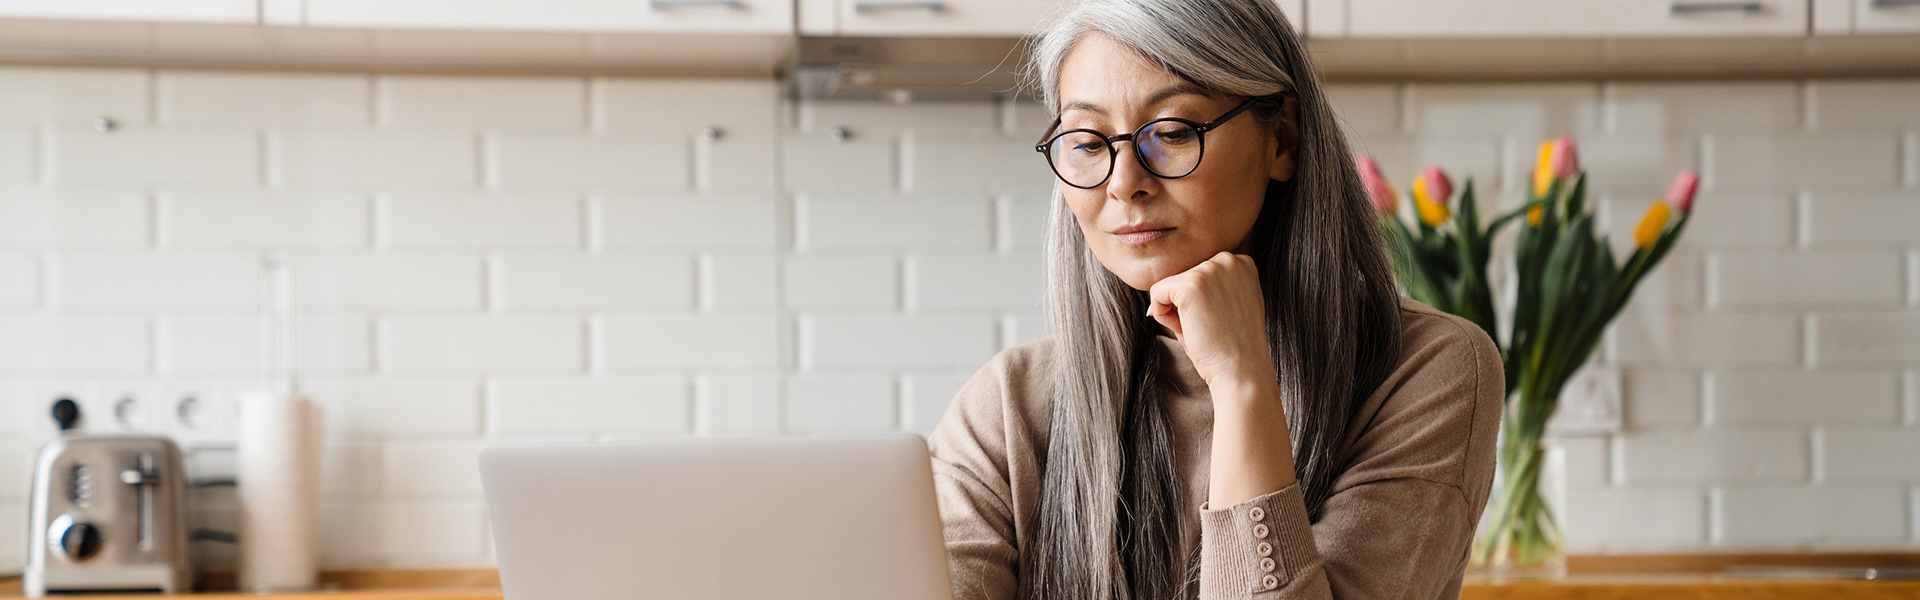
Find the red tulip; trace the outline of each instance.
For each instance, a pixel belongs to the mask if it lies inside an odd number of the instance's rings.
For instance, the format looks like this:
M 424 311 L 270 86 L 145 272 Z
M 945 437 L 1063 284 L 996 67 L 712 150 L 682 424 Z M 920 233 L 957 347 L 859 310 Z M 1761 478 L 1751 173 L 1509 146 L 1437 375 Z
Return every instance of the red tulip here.
M 1699 180 L 1697 174 L 1689 169 L 1678 174 L 1666 194 L 1666 201 L 1682 212 L 1689 213 L 1693 203 Z
M 1393 188 L 1386 180 L 1375 161 L 1369 156 L 1362 155 L 1355 162 L 1363 184 L 1376 211 L 1382 214 L 1394 214 L 1398 203 L 1397 195 Z

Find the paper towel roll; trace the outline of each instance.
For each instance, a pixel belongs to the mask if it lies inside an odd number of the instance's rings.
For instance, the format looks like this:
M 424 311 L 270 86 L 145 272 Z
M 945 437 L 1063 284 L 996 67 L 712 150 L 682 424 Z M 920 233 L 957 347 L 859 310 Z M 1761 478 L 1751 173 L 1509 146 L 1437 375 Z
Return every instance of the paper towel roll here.
M 317 405 L 299 394 L 259 392 L 243 396 L 239 408 L 237 489 L 240 509 L 238 584 L 244 592 L 270 592 L 309 590 L 316 587 L 318 572 L 319 422 Z

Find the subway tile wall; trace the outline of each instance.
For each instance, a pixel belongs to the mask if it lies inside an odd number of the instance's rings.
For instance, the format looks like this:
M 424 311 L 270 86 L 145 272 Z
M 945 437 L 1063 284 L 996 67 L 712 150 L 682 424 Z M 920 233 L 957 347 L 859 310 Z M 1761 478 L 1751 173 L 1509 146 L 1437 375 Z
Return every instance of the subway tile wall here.
M 775 81 L 503 77 L 2 67 L 0 83 L 0 415 L 0 569 L 23 558 L 26 459 L 47 434 L 44 404 L 56 392 L 175 400 L 183 390 L 236 390 L 257 374 L 263 259 L 278 254 L 294 269 L 302 387 L 327 409 L 324 562 L 333 567 L 487 565 L 492 560 L 473 457 L 487 442 L 930 430 L 963 380 L 997 350 L 1043 335 L 1041 246 L 1050 176 L 1028 147 L 1046 119 L 1036 107 L 999 102 L 889 104 L 786 101 Z M 1579 138 L 1606 227 L 1620 241 L 1676 169 L 1699 168 L 1704 186 L 1688 236 L 1621 318 L 1598 359 L 1625 371 L 1626 433 L 1565 439 L 1568 541 L 1576 552 L 1720 548 L 1866 548 L 1920 545 L 1920 376 L 1920 111 L 1920 82 L 1823 80 L 1705 83 L 1339 84 L 1331 92 L 1354 143 L 1402 183 L 1424 165 L 1441 164 L 1507 206 L 1518 205 L 1537 140 L 1567 132 Z M 215 526 L 231 521 L 231 502 L 211 498 L 199 517 Z M 218 471 L 223 451 L 208 441 L 194 468 Z M 200 548 L 215 563 L 231 554 Z

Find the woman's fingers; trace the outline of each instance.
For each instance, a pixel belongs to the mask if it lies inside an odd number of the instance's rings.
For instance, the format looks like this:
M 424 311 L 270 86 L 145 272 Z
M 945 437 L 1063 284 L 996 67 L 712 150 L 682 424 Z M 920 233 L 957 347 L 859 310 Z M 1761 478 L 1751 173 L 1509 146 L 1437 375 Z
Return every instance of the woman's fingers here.
M 1179 314 L 1177 310 L 1169 310 L 1159 314 L 1153 315 L 1154 319 L 1173 333 L 1176 340 L 1181 340 L 1184 344 L 1184 333 L 1181 324 Z

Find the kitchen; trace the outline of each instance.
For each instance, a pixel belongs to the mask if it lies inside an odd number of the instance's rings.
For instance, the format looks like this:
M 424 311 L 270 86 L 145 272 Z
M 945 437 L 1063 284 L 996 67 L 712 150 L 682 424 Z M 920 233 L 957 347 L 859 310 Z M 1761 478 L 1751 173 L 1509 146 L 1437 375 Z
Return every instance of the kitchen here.
M 49 403 L 72 397 L 93 433 L 162 433 L 179 441 L 196 481 L 236 476 L 237 405 L 274 359 L 323 410 L 315 544 L 324 581 L 488 588 L 495 556 L 475 457 L 489 443 L 930 431 L 968 376 L 998 351 L 1045 335 L 1043 247 L 1052 176 L 1032 146 L 1052 120 L 1040 104 L 1014 95 L 1016 43 L 1056 9 L 1051 3 L 979 0 L 896 4 L 842 0 L 613 3 L 317 0 L 201 0 L 136 5 L 93 2 L 0 2 L 0 411 L 0 574 L 27 563 L 33 456 L 56 432 Z M 1399 187 L 1437 164 L 1505 210 L 1525 203 L 1538 142 L 1567 135 L 1577 142 L 1603 229 L 1625 249 L 1640 212 L 1683 169 L 1700 173 L 1699 217 L 1622 313 L 1594 358 L 1600 390 L 1552 442 L 1569 575 L 1540 585 L 1468 584 L 1468 597 L 1620 592 L 1579 578 L 1612 572 L 1673 572 L 1728 595 L 1753 593 L 1771 579 L 1710 577 L 1736 566 L 1920 567 L 1920 470 L 1920 395 L 1920 7 L 1889 0 L 1551 2 L 1308 0 L 1279 3 L 1313 49 L 1349 141 Z M 233 532 L 238 499 L 218 487 L 193 491 L 193 528 Z M 231 543 L 194 541 L 195 570 L 231 577 L 238 552 Z M 1811 579 L 1797 593 L 1915 593 L 1894 583 Z M 261 332 L 291 321 L 278 347 Z

